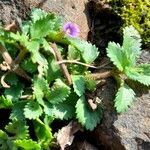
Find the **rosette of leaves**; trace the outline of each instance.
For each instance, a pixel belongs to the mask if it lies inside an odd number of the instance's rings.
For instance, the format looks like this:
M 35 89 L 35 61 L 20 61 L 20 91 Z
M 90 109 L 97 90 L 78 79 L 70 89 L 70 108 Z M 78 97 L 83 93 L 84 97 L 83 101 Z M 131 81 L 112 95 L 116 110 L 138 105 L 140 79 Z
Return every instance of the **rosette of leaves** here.
M 15 33 L 10 31 L 6 31 L 1 26 L 0 31 L 0 44 L 5 52 L 9 53 L 14 63 L 10 64 L 10 69 L 15 63 L 15 68 L 8 70 L 7 72 L 1 71 L 1 76 L 5 75 L 4 81 L 9 84 L 9 88 L 5 88 L 1 85 L 0 87 L 2 95 L 0 98 L 0 109 L 11 110 L 10 116 L 4 123 L 5 128 L 0 130 L 0 149 L 23 149 L 27 150 L 32 149 L 37 150 L 48 149 L 52 146 L 53 138 L 51 124 L 56 119 L 64 120 L 73 119 L 77 119 L 86 129 L 93 130 L 96 125 L 101 121 L 101 108 L 99 107 L 93 111 L 88 104 L 85 96 L 85 92 L 87 88 L 95 89 L 95 84 L 90 84 L 90 79 L 86 80 L 85 76 L 88 72 L 88 67 L 77 65 L 69 64 L 68 69 L 73 82 L 73 86 L 68 85 L 59 65 L 56 60 L 52 43 L 57 43 L 57 48 L 62 57 L 71 60 L 77 60 L 90 65 L 97 57 L 99 53 L 97 48 L 93 45 L 85 41 L 78 38 L 73 38 L 66 35 L 62 30 L 63 23 L 62 18 L 51 13 L 48 13 L 39 9 L 33 9 L 31 13 L 31 18 L 29 21 L 25 21 L 20 28 L 20 30 Z M 89 81 L 88 87 L 87 87 L 85 83 Z M 16 72 L 19 67 L 20 72 Z M 4 52 L 0 49 L 2 54 Z M 34 136 L 31 134 L 34 133 Z
M 141 53 L 141 39 L 139 34 L 136 29 L 132 26 L 128 26 L 130 27 L 125 27 L 123 31 L 123 42 L 122 47 L 120 44 L 113 42 L 109 42 L 107 49 L 107 55 L 116 67 L 117 71 L 115 72 L 114 76 L 117 80 L 120 86 L 116 95 L 115 101 L 115 105 L 117 112 L 121 113 L 128 109 L 128 108 L 132 103 L 134 99 L 135 95 L 135 93 L 133 89 L 126 83 L 127 79 L 129 79 L 135 81 L 144 85 L 149 86 L 150 84 L 150 64 L 138 64 L 136 63 Z

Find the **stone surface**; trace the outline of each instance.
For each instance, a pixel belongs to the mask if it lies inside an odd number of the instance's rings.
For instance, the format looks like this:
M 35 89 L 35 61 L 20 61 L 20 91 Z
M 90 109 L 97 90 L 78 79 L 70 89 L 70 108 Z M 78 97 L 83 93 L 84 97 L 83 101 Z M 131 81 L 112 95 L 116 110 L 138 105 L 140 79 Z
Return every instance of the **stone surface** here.
M 64 21 L 66 22 L 70 21 L 75 23 L 79 26 L 81 33 L 80 32 L 80 37 L 84 39 L 87 39 L 87 37 L 89 30 L 89 21 L 87 5 L 88 0 L 25 0 L 30 6 L 31 7 L 39 7 L 47 11 L 54 12 L 64 17 Z
M 116 150 L 149 150 L 150 148 L 150 91 L 146 88 L 138 86 L 135 87 L 136 97 L 134 102 L 127 112 L 117 115 L 113 107 L 113 100 L 115 97 L 116 86 L 114 81 L 112 79 L 108 79 L 110 80 L 107 80 L 107 84 L 100 89 L 97 89 L 99 97 L 103 98 L 104 117 L 102 122 L 97 128 L 94 132 L 93 137 L 97 137 L 94 139 L 97 140 L 97 144 L 99 145 L 103 145 L 107 148 L 105 149 Z M 150 51 L 147 51 L 143 50 L 140 59 L 139 58 L 139 63 L 145 62 L 150 63 Z

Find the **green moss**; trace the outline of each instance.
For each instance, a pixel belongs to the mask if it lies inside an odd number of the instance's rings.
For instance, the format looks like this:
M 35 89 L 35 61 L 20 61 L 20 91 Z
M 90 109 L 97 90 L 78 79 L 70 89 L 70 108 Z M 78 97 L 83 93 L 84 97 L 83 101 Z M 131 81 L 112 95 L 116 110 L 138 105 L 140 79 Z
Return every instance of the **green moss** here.
M 150 4 L 149 0 L 109 0 L 109 2 L 112 6 L 115 11 L 121 16 L 124 22 L 123 27 L 127 26 L 132 25 L 138 30 L 142 37 L 145 45 L 148 46 L 150 46 Z

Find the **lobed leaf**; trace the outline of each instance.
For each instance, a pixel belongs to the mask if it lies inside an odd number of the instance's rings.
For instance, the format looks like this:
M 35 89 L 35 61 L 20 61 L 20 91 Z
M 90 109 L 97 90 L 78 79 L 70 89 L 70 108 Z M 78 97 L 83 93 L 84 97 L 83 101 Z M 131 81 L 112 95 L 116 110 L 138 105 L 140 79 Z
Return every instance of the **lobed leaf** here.
M 126 111 L 128 108 L 132 103 L 134 99 L 135 95 L 134 91 L 126 84 L 125 84 L 121 86 L 118 91 L 116 95 L 115 102 L 115 106 L 118 113 L 120 113 Z

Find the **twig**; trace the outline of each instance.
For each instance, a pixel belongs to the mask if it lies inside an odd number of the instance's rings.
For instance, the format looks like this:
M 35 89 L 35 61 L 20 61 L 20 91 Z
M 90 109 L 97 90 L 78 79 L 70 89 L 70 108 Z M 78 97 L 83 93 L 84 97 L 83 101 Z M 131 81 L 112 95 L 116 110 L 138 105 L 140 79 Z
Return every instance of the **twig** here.
M 97 80 L 107 78 L 111 76 L 112 76 L 112 71 L 110 70 L 105 71 L 107 70 L 101 70 L 101 71 L 96 73 L 88 74 L 87 77 L 90 78 Z
M 72 83 L 72 81 L 68 70 L 65 64 L 60 64 L 60 67 L 68 83 L 68 85 L 71 85 Z M 54 43 L 52 44 L 51 45 L 56 55 L 57 62 L 58 61 L 63 61 L 62 57 L 58 49 L 56 44 Z
M 10 67 L 10 71 L 9 69 L 8 74 L 9 72 L 13 72 L 22 77 L 26 79 L 31 81 L 31 78 L 27 75 L 25 71 L 19 67 L 19 64 L 22 59 L 23 59 L 26 52 L 26 51 L 21 50 L 16 59 L 14 60 L 16 61 L 13 61 L 10 55 L 6 49 L 1 44 L 0 46 L 0 52 L 3 58 L 6 63 Z M 5 79 L 1 80 L 2 81 Z
M 97 66 L 97 67 L 92 65 L 80 62 L 76 60 L 64 60 L 56 62 L 59 64 L 63 64 L 67 63 L 76 64 L 82 65 L 90 68 L 96 69 L 109 68 L 111 67 L 105 67 L 110 64 L 110 62 L 102 65 L 101 66 Z

